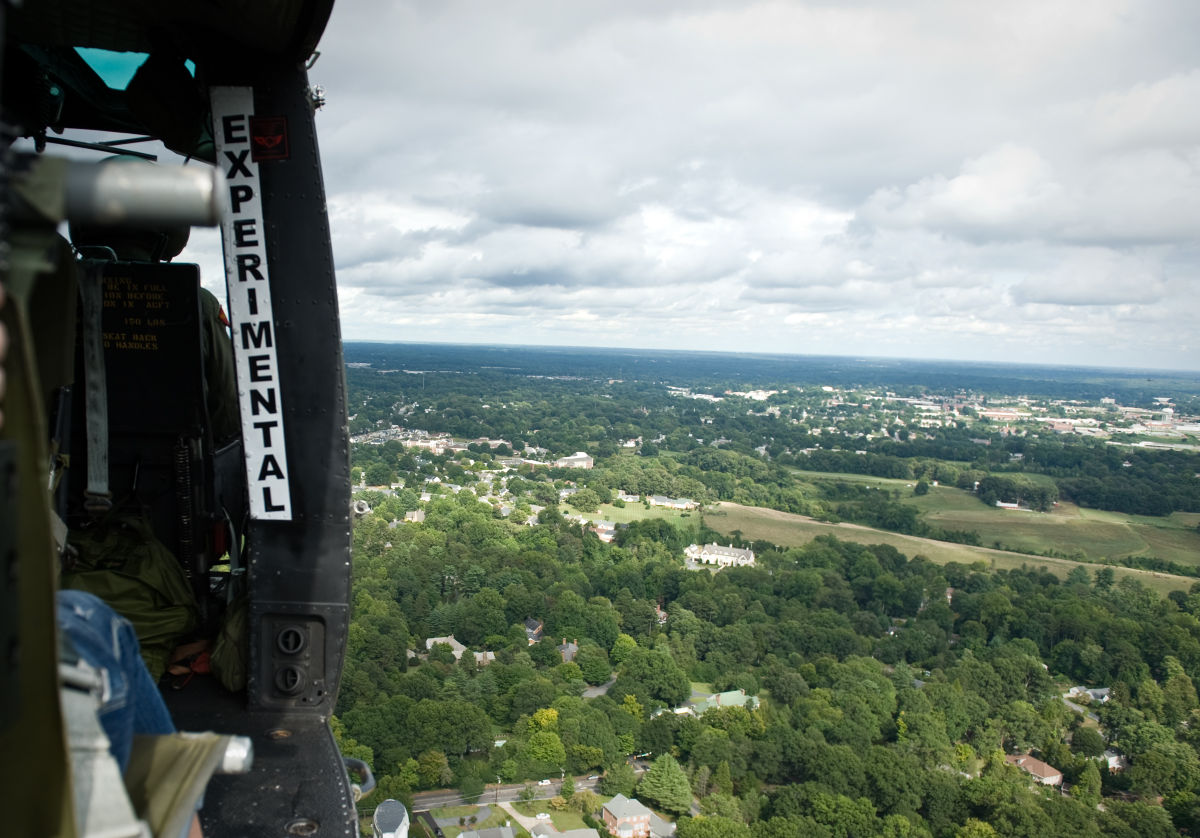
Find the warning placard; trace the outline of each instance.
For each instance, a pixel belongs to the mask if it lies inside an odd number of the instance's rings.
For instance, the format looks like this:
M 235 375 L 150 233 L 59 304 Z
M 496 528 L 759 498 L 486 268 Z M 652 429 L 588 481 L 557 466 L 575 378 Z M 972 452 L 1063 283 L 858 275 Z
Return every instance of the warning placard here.
M 252 138 L 253 92 L 251 87 L 213 87 L 212 92 L 213 121 L 218 163 L 224 170 L 228 182 L 230 213 L 221 225 L 232 330 L 234 339 L 239 401 L 251 514 L 256 519 L 291 520 L 292 514 L 282 408 L 271 301 L 269 268 L 266 253 L 259 173 Z

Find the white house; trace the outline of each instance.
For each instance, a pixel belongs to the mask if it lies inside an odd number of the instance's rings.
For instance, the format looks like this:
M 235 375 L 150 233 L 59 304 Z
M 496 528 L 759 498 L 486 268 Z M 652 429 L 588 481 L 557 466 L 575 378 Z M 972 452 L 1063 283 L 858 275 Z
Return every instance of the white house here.
M 1067 699 L 1074 699 L 1087 698 L 1090 702 L 1099 703 L 1105 703 L 1109 700 L 1110 694 L 1110 688 L 1106 687 L 1096 688 L 1090 688 L 1082 686 L 1073 686 L 1066 694 Z
M 600 540 L 607 543 L 612 543 L 615 539 L 616 526 L 613 522 L 596 519 L 591 524 L 588 529 L 596 534 Z
M 699 508 L 698 502 L 687 498 L 673 498 L 657 495 L 653 495 L 648 498 L 648 502 L 651 506 L 655 506 L 681 510 L 689 510 Z
M 449 646 L 456 661 L 460 659 L 469 650 L 452 635 L 442 637 L 427 638 L 425 644 L 427 652 L 432 650 L 433 646 L 439 642 Z M 474 657 L 478 666 L 485 666 L 495 660 L 495 653 L 491 651 L 477 652 L 470 652 Z
M 685 556 L 692 561 L 705 564 L 711 564 L 723 568 L 734 566 L 738 567 L 755 566 L 755 557 L 752 550 L 743 548 L 736 548 L 731 545 L 725 546 L 713 543 L 701 546 L 693 544 L 685 548 Z

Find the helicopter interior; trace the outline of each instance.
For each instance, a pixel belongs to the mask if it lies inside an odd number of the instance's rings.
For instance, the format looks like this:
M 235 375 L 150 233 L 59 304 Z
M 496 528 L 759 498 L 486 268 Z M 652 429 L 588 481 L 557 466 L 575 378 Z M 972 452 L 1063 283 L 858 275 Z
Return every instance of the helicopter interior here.
M 4 655 L 0 662 L 0 750 L 34 756 L 36 771 L 6 759 L 0 786 L 20 804 L 13 834 L 74 834 L 70 762 L 58 696 L 53 596 L 70 576 L 73 542 L 122 515 L 137 516 L 172 556 L 194 602 L 195 623 L 176 639 L 232 649 L 243 677 L 219 678 L 197 665 L 163 682 L 163 694 L 177 727 L 247 736 L 256 754 L 249 774 L 213 777 L 200 815 L 205 835 L 356 835 L 355 789 L 329 730 L 349 625 L 350 543 L 348 436 L 336 289 L 315 124 L 320 97 L 309 84 L 306 70 L 333 3 L 294 0 L 260 4 L 65 1 L 4 8 L 1 167 L 4 184 L 4 325 L 8 340 L 0 450 L 0 547 L 8 572 L 0 590 Z M 127 248 L 129 232 L 219 222 L 226 250 L 228 297 L 207 299 L 198 266 L 171 261 L 178 247 Z M 105 164 L 101 157 L 154 157 L 159 147 L 186 158 L 185 167 Z M 121 86 L 106 80 L 95 49 L 135 67 Z M 155 168 L 201 170 L 204 176 L 163 181 Z M 60 232 L 69 221 L 74 246 Z

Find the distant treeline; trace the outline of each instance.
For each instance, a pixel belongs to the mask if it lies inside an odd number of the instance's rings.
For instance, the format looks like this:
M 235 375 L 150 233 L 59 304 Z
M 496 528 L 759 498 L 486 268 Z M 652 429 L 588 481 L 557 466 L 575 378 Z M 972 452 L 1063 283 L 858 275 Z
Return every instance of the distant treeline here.
M 402 369 L 513 377 L 548 376 L 674 384 L 678 386 L 707 386 L 717 392 L 751 386 L 771 388 L 830 385 L 846 388 L 883 387 L 903 395 L 973 393 L 1004 395 L 1022 393 L 1053 399 L 1098 401 L 1102 397 L 1114 397 L 1123 404 L 1149 407 L 1165 392 L 1179 393 L 1178 404 L 1200 395 L 1200 382 L 1195 375 L 1180 372 L 1017 365 L 990 363 L 875 358 L 869 359 L 823 356 L 592 348 L 347 342 L 343 347 L 347 363 L 371 363 L 375 369 Z

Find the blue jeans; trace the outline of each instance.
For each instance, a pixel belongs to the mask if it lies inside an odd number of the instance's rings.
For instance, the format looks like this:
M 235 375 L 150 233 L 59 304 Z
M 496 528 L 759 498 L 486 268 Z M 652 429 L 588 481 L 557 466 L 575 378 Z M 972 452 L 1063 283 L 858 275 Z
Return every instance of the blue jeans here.
M 173 733 L 175 728 L 161 695 L 141 658 L 138 640 L 131 624 L 94 595 L 82 591 L 62 590 L 57 593 L 57 616 L 59 628 L 68 636 L 81 659 L 106 674 L 107 687 L 97 716 L 110 742 L 110 750 L 123 773 L 128 763 L 132 740 L 135 734 L 157 735 Z

